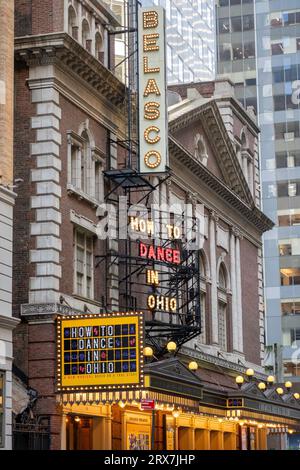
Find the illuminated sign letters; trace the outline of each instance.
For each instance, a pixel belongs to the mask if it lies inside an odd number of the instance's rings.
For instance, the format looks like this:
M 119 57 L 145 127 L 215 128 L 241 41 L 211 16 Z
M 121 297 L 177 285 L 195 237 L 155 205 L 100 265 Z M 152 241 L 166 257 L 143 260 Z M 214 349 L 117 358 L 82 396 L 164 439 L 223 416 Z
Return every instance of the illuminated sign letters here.
M 139 38 L 139 147 L 139 171 L 142 173 L 161 173 L 166 171 L 166 167 L 168 163 L 168 147 L 166 89 L 166 65 L 165 42 L 165 10 L 161 7 L 154 7 L 150 8 L 139 8 L 138 32 Z
M 83 315 L 58 318 L 57 327 L 58 344 L 57 348 L 58 366 L 58 390 L 65 391 L 104 390 L 112 388 L 126 389 L 139 388 L 143 385 L 143 318 L 141 313 L 120 313 L 104 315 Z

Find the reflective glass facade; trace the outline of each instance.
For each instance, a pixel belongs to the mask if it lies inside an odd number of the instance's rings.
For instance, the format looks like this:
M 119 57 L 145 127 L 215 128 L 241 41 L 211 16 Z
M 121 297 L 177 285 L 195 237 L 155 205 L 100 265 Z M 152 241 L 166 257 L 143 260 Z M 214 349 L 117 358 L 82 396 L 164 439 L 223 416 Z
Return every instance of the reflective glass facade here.
M 290 377 L 295 381 L 300 381 L 300 128 L 299 124 L 300 112 L 300 0 L 217 0 L 217 69 L 219 74 L 228 76 L 236 85 L 236 97 L 246 106 L 253 105 L 257 111 L 258 123 L 261 129 L 260 140 L 261 175 L 263 210 L 275 223 L 274 229 L 266 234 L 264 240 L 266 317 L 266 336 L 268 345 L 278 344 L 279 358 L 279 374 L 282 378 Z
M 215 17 L 214 0 L 141 0 L 142 6 L 157 5 L 161 5 L 166 9 L 167 35 L 167 75 L 169 84 L 182 83 L 187 82 L 213 80 L 215 75 Z
M 235 90 L 237 99 L 242 103 L 244 107 L 252 106 L 256 109 L 257 105 L 256 94 L 256 59 L 255 36 L 255 24 L 254 5 L 253 0 L 217 0 L 216 16 L 217 46 L 217 74 L 224 76 L 228 76 L 236 85 Z
M 265 236 L 264 248 L 267 327 L 267 344 L 277 343 L 281 348 L 282 362 L 280 370 L 283 377 L 292 377 L 294 381 L 300 381 L 300 209 L 300 129 L 299 125 L 300 109 L 300 5 L 299 0 L 272 1 L 256 0 L 257 57 L 258 108 L 261 133 L 261 154 L 263 207 L 266 213 L 276 224 L 275 228 Z

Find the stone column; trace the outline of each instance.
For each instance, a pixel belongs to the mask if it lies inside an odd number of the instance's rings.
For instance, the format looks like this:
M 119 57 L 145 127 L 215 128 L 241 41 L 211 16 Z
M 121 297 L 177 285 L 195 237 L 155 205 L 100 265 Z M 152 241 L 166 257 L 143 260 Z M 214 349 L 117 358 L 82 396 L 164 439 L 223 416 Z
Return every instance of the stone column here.
M 211 270 L 211 334 L 212 344 L 218 345 L 218 309 L 217 286 L 216 258 L 216 242 L 215 237 L 216 223 L 218 218 L 213 210 L 210 215 L 209 224 L 209 234 L 210 248 Z
M 232 316 L 232 345 L 233 351 L 238 351 L 239 347 L 238 334 L 238 328 L 237 311 L 238 307 L 237 302 L 237 294 L 236 271 L 236 257 L 235 240 L 235 236 L 233 228 L 230 235 L 230 254 L 231 276 L 231 280 L 232 302 L 231 308 Z
M 246 181 L 248 182 L 248 161 L 247 156 L 243 155 L 242 155 L 243 166 L 243 170 Z
M 242 295 L 241 272 L 240 249 L 240 243 L 241 235 L 239 232 L 236 238 L 236 264 L 237 298 L 237 313 L 238 335 L 238 351 L 243 352 L 243 322 L 242 299 Z
M 64 411 L 62 415 L 61 428 L 61 450 L 66 450 L 67 446 L 66 437 L 66 429 L 67 425 L 66 423 L 67 415 Z
M 11 184 L 13 180 L 13 89 L 14 83 L 13 79 L 14 61 L 14 1 L 1 1 L 0 4 L 0 89 L 0 184 Z

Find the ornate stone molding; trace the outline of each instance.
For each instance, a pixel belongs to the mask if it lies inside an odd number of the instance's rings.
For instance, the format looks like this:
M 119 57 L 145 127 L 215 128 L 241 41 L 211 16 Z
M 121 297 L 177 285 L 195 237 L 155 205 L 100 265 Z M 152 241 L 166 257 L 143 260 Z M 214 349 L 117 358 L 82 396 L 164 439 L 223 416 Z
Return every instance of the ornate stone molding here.
M 29 317 L 36 316 L 43 317 L 56 314 L 63 315 L 77 315 L 75 314 L 81 315 L 86 313 L 86 312 L 64 305 L 57 303 L 48 303 L 44 304 L 25 304 L 21 305 L 21 317 Z M 101 308 L 98 309 L 101 310 Z
M 36 36 L 29 36 L 16 38 L 15 43 L 16 59 L 23 60 L 30 66 L 56 64 L 75 74 L 86 82 L 101 95 L 111 104 L 117 106 L 120 110 L 124 111 L 125 90 L 125 85 L 117 79 L 117 77 L 70 36 L 66 33 L 54 33 Z

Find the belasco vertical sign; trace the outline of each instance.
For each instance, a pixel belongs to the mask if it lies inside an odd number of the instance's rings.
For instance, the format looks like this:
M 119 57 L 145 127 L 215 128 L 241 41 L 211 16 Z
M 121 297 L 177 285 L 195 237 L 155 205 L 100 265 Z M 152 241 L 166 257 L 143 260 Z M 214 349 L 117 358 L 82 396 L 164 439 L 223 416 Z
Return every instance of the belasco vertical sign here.
M 150 8 L 140 8 L 138 20 L 139 64 L 139 171 L 142 173 L 152 174 L 165 172 L 168 164 L 168 134 L 166 92 L 166 73 L 165 30 L 165 10 L 161 7 L 152 7 Z

